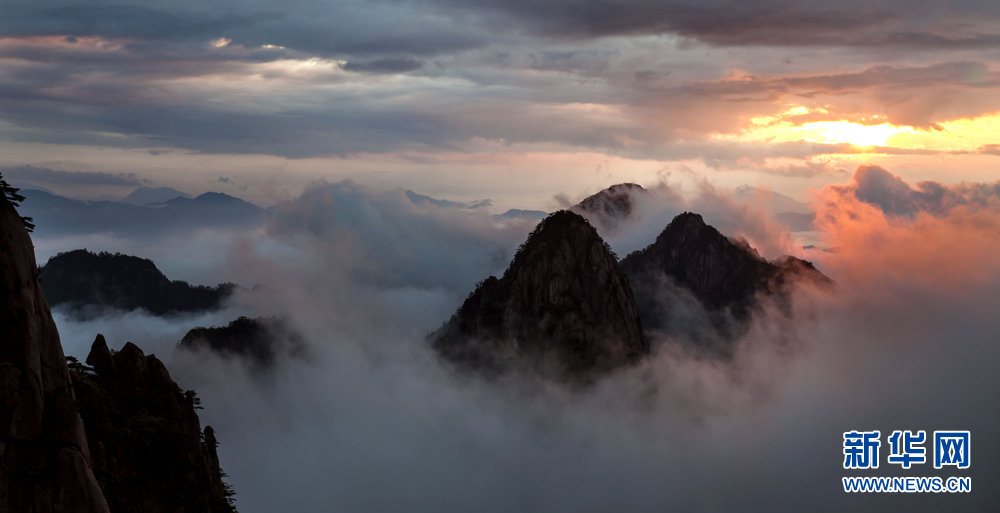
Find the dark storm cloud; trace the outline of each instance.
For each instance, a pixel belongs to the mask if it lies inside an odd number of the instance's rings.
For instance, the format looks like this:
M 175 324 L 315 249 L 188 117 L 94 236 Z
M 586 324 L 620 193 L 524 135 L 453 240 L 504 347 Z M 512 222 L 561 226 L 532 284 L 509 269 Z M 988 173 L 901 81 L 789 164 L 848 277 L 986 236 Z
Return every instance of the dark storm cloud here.
M 481 47 L 509 38 L 512 33 L 544 39 L 571 37 L 583 39 L 614 35 L 675 34 L 716 44 L 797 46 L 808 45 L 884 45 L 953 48 L 998 46 L 1000 35 L 989 32 L 989 23 L 1000 17 L 1000 9 L 990 2 L 948 3 L 949 17 L 940 17 L 941 2 L 841 2 L 774 0 L 746 0 L 678 1 L 628 0 L 616 3 L 599 0 L 563 0 L 543 3 L 524 0 L 484 0 L 472 3 L 449 0 L 360 2 L 308 2 L 295 4 L 294 10 L 280 2 L 177 2 L 168 7 L 152 7 L 140 2 L 95 3 L 86 5 L 66 0 L 39 5 L 5 1 L 0 33 L 9 36 L 62 36 L 170 42 L 206 42 L 224 37 L 236 45 L 255 47 L 270 45 L 321 56 L 356 56 L 401 53 L 416 55 L 435 55 Z
M 977 23 L 996 19 L 999 13 L 995 4 L 984 2 L 952 2 L 934 1 L 917 4 L 902 1 L 886 2 L 846 1 L 842 2 L 777 0 L 721 0 L 687 1 L 631 0 L 612 2 L 601 0 L 565 0 L 546 2 L 527 0 L 485 0 L 472 4 L 451 0 L 434 1 L 460 12 L 484 10 L 507 15 L 506 24 L 494 20 L 494 26 L 529 24 L 534 33 L 582 38 L 619 35 L 672 33 L 718 45 L 829 46 L 900 46 L 934 48 L 996 47 L 1000 42 L 1000 35 L 982 30 L 966 30 L 956 37 L 954 27 L 961 23 L 975 27 Z M 943 6 L 949 9 L 949 19 L 939 22 L 940 10 Z
M 97 36 L 108 38 L 179 40 L 213 38 L 237 28 L 253 26 L 262 22 L 281 17 L 275 13 L 260 13 L 248 16 L 227 8 L 217 13 L 210 8 L 198 10 L 181 8 L 157 9 L 141 5 L 82 5 L 72 2 L 64 2 L 54 7 L 51 3 L 26 5 L 20 2 L 17 7 L 5 6 L 6 14 L 0 24 L 0 32 L 9 36 L 50 35 L 89 36 Z
M 413 54 L 433 54 L 482 46 L 485 39 L 469 28 L 457 26 L 439 17 L 423 16 L 412 11 L 412 6 L 395 6 L 357 1 L 298 3 L 293 11 L 283 2 L 263 2 L 250 4 L 237 1 L 226 1 L 207 4 L 196 2 L 176 2 L 171 7 L 152 8 L 141 2 L 100 3 L 85 5 L 71 0 L 40 5 L 26 5 L 16 2 L 5 2 L 5 15 L 0 22 L 0 33 L 9 36 L 67 36 L 77 38 L 91 36 L 103 38 L 176 43 L 190 41 L 205 43 L 222 37 L 229 38 L 233 44 L 254 47 L 269 45 L 322 56 L 349 54 L 365 55 L 403 51 Z
M 0 168 L 0 172 L 6 179 L 57 185 L 142 185 L 145 180 L 141 180 L 131 173 L 127 174 L 114 174 L 102 172 L 64 171 L 26 165 L 25 166 L 9 167 Z

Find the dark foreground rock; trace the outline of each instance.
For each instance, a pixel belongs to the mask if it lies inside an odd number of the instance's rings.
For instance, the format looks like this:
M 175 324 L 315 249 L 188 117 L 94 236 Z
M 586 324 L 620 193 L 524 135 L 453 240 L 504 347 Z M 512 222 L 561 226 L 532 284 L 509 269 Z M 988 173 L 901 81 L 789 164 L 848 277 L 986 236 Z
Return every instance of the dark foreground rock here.
M 825 287 L 833 283 L 809 262 L 790 256 L 771 262 L 764 260 L 745 240 L 728 238 L 704 221 L 700 215 L 692 213 L 679 214 L 659 235 L 654 243 L 642 250 L 631 253 L 621 261 L 621 267 L 633 285 L 640 314 L 647 329 L 675 331 L 692 325 L 678 322 L 678 310 L 684 309 L 682 294 L 689 293 L 711 317 L 712 327 L 724 338 L 731 339 L 739 336 L 754 310 L 759 307 L 761 298 L 768 297 L 777 300 L 779 307 L 788 308 L 788 296 L 794 284 L 804 282 Z
M 135 345 L 129 342 L 117 353 L 110 351 L 103 336 L 98 335 L 86 360 L 87 366 L 71 362 L 71 372 L 92 455 L 94 472 L 104 492 L 111 512 L 235 512 L 231 499 L 233 493 L 225 483 L 216 450 L 217 444 L 212 428 L 208 426 L 202 431 L 196 411 L 200 402 L 193 391 L 182 391 L 171 378 L 164 364 L 153 355 L 146 355 Z
M 548 375 L 575 378 L 586 378 L 637 362 L 649 353 L 649 345 L 642 328 L 631 287 L 616 258 L 592 226 L 578 214 L 561 210 L 549 216 L 538 225 L 518 251 L 502 278 L 490 277 L 480 283 L 454 315 L 430 339 L 442 356 L 465 367 L 497 372 L 518 365 L 527 365 Z
M 59 254 L 51 258 L 39 273 L 45 294 L 52 306 L 63 306 L 79 317 L 86 318 L 98 315 L 108 308 L 126 311 L 142 308 L 158 316 L 173 313 L 219 310 L 237 286 L 229 283 L 212 287 L 191 285 L 183 281 L 171 281 L 159 270 L 151 260 L 128 255 L 105 253 L 94 253 L 82 249 Z
M 0 511 L 36 513 L 62 512 L 101 513 L 214 513 L 234 511 L 229 488 L 222 482 L 214 434 L 208 426 L 202 433 L 195 410 L 198 402 L 193 392 L 181 392 L 161 362 L 130 344 L 114 355 L 99 335 L 88 360 L 95 366 L 95 371 L 71 359 L 72 369 L 68 366 L 49 307 L 39 283 L 32 242 L 19 216 L 4 194 L 0 194 Z
M 5 195 L 0 192 L 0 510 L 16 512 L 109 512 L 108 506 L 91 466 L 91 457 L 83 424 L 77 411 L 75 394 L 57 330 L 39 283 L 32 242 L 20 217 Z

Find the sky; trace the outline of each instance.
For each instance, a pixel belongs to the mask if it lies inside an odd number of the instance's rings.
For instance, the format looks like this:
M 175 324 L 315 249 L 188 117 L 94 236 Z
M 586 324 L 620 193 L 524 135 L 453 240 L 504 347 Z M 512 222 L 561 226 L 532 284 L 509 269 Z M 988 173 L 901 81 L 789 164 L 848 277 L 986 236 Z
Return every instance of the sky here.
M 333 2 L 143 2 L 4 2 L 0 36 L 0 168 L 38 167 L 38 186 L 81 199 L 120 198 L 139 185 L 168 186 L 188 193 L 227 192 L 264 206 L 297 196 L 312 181 L 349 179 L 381 189 L 402 188 L 461 201 L 489 198 L 499 207 L 553 210 L 557 193 L 579 198 L 617 182 L 693 184 L 704 179 L 720 187 L 764 186 L 804 201 L 808 190 L 844 180 L 861 164 L 879 164 L 908 180 L 993 182 L 1000 139 L 997 54 L 1000 43 L 1000 7 L 988 1 L 638 1 L 478 2 L 377 0 Z
M 1000 266 L 1000 3 L 983 1 L 858 1 L 448 0 L 140 2 L 0 2 L 0 171 L 7 179 L 82 200 L 119 199 L 141 186 L 170 187 L 194 195 L 216 190 L 277 210 L 253 229 L 212 227 L 153 238 L 98 232 L 33 234 L 40 265 L 54 253 L 84 247 L 150 257 L 168 277 L 208 285 L 231 281 L 246 287 L 222 311 L 160 318 L 135 310 L 84 321 L 59 308 L 53 310 L 66 353 L 84 359 L 97 332 L 115 349 L 130 341 L 165 360 L 174 379 L 203 398 L 202 422 L 217 429 L 220 455 L 242 511 L 726 511 L 942 511 L 993 511 L 1000 498 L 989 485 L 1000 476 L 998 393 Z M 650 244 L 676 214 L 694 210 L 724 234 L 744 237 L 768 260 L 788 253 L 809 260 L 837 283 L 833 291 L 798 289 L 790 318 L 770 304 L 756 313 L 731 362 L 710 361 L 685 352 L 677 340 L 651 339 L 651 359 L 578 392 L 519 375 L 496 383 L 457 375 L 438 360 L 425 341 L 485 277 L 502 273 L 535 221 L 493 219 L 508 208 L 554 211 L 620 181 L 642 184 L 633 215 L 615 229 L 597 228 L 619 257 Z M 844 431 L 970 429 L 974 437 L 972 494 L 845 494 L 841 486 Z M 308 358 L 286 355 L 264 375 L 234 359 L 176 349 L 176 342 L 193 326 L 224 325 L 239 315 L 284 317 L 308 341 Z M 736 200 L 730 192 L 744 184 L 788 195 L 816 212 L 815 231 L 790 234 L 761 202 Z M 469 209 L 411 202 L 405 190 L 466 204 L 489 198 L 489 208 Z M 889 465 L 864 475 L 909 475 Z M 924 467 L 912 475 L 955 475 Z

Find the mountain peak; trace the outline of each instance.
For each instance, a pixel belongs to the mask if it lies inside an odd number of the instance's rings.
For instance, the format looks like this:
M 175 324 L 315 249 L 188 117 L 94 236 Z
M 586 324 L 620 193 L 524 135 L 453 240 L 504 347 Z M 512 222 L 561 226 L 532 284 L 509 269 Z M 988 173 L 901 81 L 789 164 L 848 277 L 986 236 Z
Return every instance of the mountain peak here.
M 451 319 L 431 336 L 435 348 L 447 359 L 472 368 L 501 371 L 515 364 L 525 364 L 544 374 L 572 379 L 584 379 L 637 361 L 650 351 L 639 319 L 632 290 L 614 255 L 587 220 L 574 212 L 558 211 L 541 221 L 518 251 L 502 278 L 490 277 L 480 283 Z
M 647 190 L 635 183 L 623 183 L 613 185 L 586 198 L 570 209 L 584 216 L 604 231 L 613 232 L 617 227 L 619 223 L 633 215 L 635 204 L 634 194 L 648 194 Z
M 192 196 L 172 188 L 164 187 L 150 188 L 152 187 L 140 186 L 131 193 L 119 200 L 119 202 L 141 206 L 151 203 L 162 203 L 172 199 L 180 197 L 187 198 L 192 198 Z
M 774 263 L 764 260 L 744 238 L 727 237 L 710 225 L 698 214 L 686 212 L 675 217 L 657 237 L 654 243 L 628 255 L 620 265 L 633 284 L 640 313 L 647 328 L 670 331 L 680 315 L 671 309 L 677 306 L 664 299 L 677 296 L 669 288 L 679 287 L 690 292 L 716 321 L 716 326 L 725 339 L 737 334 L 758 304 L 759 295 L 785 296 L 791 284 L 803 280 L 817 284 L 831 283 L 829 279 L 807 262 L 789 256 Z M 730 314 L 735 319 L 736 327 L 726 320 Z

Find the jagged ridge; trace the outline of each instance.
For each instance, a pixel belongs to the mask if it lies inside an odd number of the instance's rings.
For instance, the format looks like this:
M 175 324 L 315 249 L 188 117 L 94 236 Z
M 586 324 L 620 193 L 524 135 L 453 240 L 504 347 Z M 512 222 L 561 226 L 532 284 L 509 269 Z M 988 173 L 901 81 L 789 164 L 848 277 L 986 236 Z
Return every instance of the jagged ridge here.
M 235 511 L 232 501 L 232 490 L 225 484 L 216 449 L 217 443 L 212 428 L 208 425 L 202 432 L 196 410 L 200 403 L 193 390 L 184 392 L 171 378 L 164 364 L 153 355 L 147 355 L 130 341 L 116 354 L 110 351 L 103 336 L 98 335 L 86 360 L 94 369 L 75 363 L 72 369 L 74 385 L 92 454 L 94 470 L 112 513 L 159 511 L 228 513 Z

